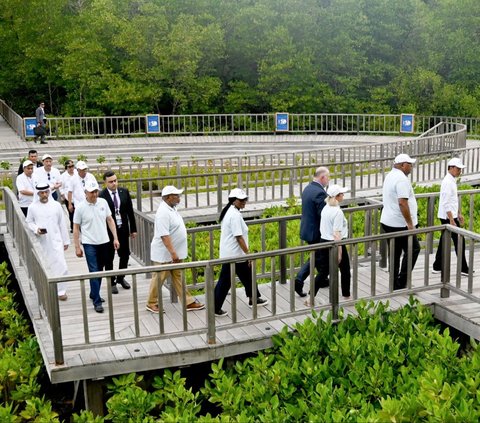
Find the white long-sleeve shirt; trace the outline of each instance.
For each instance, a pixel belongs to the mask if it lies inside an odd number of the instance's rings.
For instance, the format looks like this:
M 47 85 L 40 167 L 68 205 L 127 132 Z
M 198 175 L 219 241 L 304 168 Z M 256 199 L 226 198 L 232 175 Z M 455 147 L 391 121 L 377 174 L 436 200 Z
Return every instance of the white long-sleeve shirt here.
M 457 184 L 455 178 L 449 173 L 447 173 L 443 180 L 441 185 L 439 205 L 437 217 L 441 219 L 448 219 L 447 212 L 451 212 L 454 219 L 458 217 L 459 204 L 457 189 Z

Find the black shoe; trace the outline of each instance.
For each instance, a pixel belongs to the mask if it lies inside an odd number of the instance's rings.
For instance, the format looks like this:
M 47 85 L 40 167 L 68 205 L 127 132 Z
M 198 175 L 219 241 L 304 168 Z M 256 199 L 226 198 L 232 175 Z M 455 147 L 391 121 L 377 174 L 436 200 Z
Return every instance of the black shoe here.
M 304 292 L 303 291 L 303 285 L 305 285 L 301 281 L 296 279 L 295 282 L 295 291 L 300 297 L 304 297 L 308 295 Z
M 41 141 L 40 144 L 47 144 L 47 142 L 45 141 Z
M 130 289 L 130 284 L 124 279 L 117 279 L 117 283 L 121 285 L 123 289 Z
M 265 306 L 268 304 L 268 300 L 266 299 L 261 298 L 257 298 L 257 305 L 258 307 Z M 252 308 L 253 306 L 253 302 L 251 298 L 249 300 L 249 307 Z
M 104 309 L 102 305 L 96 305 L 98 306 L 94 306 L 95 311 L 98 313 L 103 313 L 104 311 Z
M 105 301 L 105 299 L 104 298 L 100 298 L 101 302 L 104 303 Z M 90 294 L 89 298 L 93 301 L 93 298 Z
M 116 284 L 112 285 L 111 288 L 112 294 L 118 294 L 119 292 L 117 287 Z
M 215 315 L 219 317 L 224 317 L 228 316 L 228 312 L 221 309 L 222 310 L 216 311 L 215 310 Z

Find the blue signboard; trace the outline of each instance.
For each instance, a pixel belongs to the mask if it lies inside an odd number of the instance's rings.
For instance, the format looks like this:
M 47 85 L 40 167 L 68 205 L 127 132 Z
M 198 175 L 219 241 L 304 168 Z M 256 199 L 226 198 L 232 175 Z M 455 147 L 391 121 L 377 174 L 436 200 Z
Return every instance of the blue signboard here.
M 414 131 L 414 115 L 412 114 L 401 114 L 401 125 L 400 132 L 405 133 L 413 133 Z
M 37 126 L 36 122 L 36 118 L 24 118 L 24 128 L 25 138 L 29 137 L 33 137 L 35 136 L 34 132 L 34 128 Z
M 289 131 L 289 114 L 287 113 L 276 113 L 275 117 L 276 127 L 276 131 Z
M 146 115 L 146 130 L 147 134 L 154 133 L 159 133 L 160 131 L 160 116 L 157 114 L 149 114 L 151 115 Z

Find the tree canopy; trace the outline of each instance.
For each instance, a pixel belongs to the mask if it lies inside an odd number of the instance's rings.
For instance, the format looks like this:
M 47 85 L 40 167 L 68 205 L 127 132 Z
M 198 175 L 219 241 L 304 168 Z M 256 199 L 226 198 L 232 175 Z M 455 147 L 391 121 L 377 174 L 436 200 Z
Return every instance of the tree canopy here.
M 480 11 L 476 0 L 254 0 L 52 0 L 3 0 L 0 14 L 0 96 L 22 115 L 31 115 L 41 100 L 47 102 L 47 113 L 67 116 L 141 114 L 246 113 L 282 111 L 294 113 L 344 112 L 349 113 L 410 113 L 457 116 L 480 116 Z

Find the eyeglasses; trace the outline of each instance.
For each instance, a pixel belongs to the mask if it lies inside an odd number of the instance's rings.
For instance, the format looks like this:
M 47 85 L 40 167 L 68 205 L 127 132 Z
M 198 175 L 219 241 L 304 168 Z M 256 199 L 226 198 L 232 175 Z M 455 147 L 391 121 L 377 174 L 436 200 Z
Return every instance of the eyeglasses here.
M 73 163 L 72 165 L 68 165 L 65 167 L 69 168 L 73 168 L 74 167 Z
M 50 181 L 51 177 L 50 178 L 50 173 L 47 173 L 48 180 Z
M 86 180 L 82 179 L 82 184 L 84 188 L 85 186 L 85 181 Z

